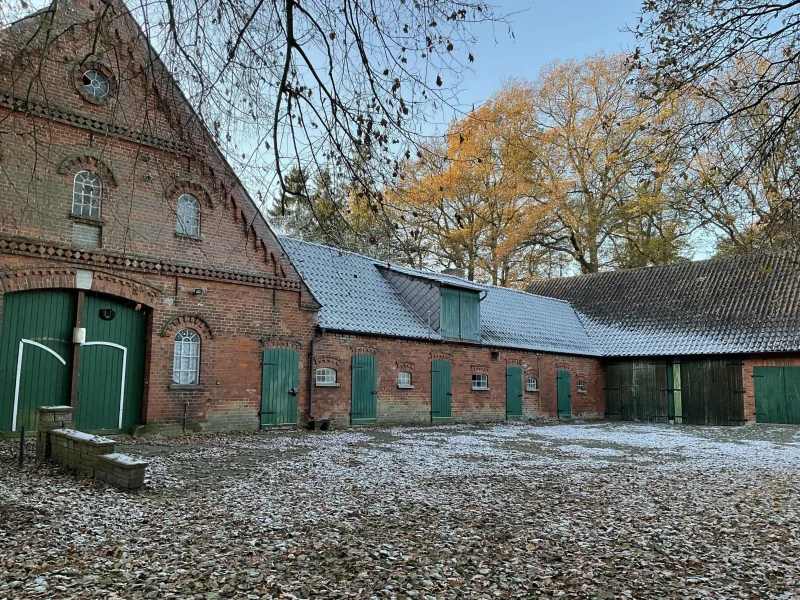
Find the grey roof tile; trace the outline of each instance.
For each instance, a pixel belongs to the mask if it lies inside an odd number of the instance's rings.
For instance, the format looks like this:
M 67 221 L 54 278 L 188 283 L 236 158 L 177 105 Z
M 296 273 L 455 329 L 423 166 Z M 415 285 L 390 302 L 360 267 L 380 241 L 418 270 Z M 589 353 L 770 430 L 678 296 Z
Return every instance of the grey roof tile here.
M 315 296 L 323 305 L 319 318 L 321 327 L 332 330 L 442 341 L 440 334 L 428 326 L 426 321 L 407 305 L 381 272 L 380 268 L 387 268 L 440 283 L 481 290 L 485 296 L 481 303 L 481 344 L 492 346 L 568 354 L 595 355 L 599 354 L 571 306 L 566 302 L 500 287 L 479 285 L 456 277 L 398 266 L 353 253 L 313 243 L 282 237 L 282 245 Z
M 568 301 L 575 307 L 588 334 L 606 356 L 670 356 L 708 354 L 726 354 L 800 351 L 800 250 L 780 254 L 754 254 L 735 258 L 715 259 L 670 265 L 538 281 L 528 286 L 528 291 Z

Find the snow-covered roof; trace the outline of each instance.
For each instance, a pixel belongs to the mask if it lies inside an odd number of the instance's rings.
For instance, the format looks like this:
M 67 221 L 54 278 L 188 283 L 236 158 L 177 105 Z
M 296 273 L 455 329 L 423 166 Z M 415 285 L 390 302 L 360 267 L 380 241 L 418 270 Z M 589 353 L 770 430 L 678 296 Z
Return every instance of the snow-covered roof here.
M 597 351 L 570 305 L 566 302 L 500 287 L 479 285 L 453 276 L 399 266 L 365 256 L 314 243 L 283 237 L 281 243 L 314 295 L 323 305 L 319 315 L 319 324 L 323 329 L 386 336 L 443 341 L 441 335 L 405 301 L 380 270 L 387 269 L 445 285 L 480 290 L 482 299 L 480 306 L 480 343 L 484 345 L 568 354 L 597 355 Z
M 604 356 L 665 356 L 786 352 L 800 350 L 800 249 L 778 254 L 759 254 L 682 263 L 660 267 L 643 268 L 537 281 L 527 288 L 531 292 L 569 301 L 578 313 L 585 329 Z

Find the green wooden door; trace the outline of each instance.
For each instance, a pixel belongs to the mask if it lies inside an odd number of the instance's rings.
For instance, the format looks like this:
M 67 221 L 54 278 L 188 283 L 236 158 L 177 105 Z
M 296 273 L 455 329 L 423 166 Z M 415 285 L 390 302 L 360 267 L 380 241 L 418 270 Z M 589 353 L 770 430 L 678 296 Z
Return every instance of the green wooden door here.
M 263 352 L 262 369 L 262 395 L 260 419 L 262 429 L 276 425 L 296 424 L 298 416 L 297 400 L 299 391 L 298 384 L 299 356 L 297 352 L 287 349 L 271 349 Z
M 753 371 L 754 385 L 756 422 L 763 423 L 800 424 L 800 367 L 755 367 Z
M 431 364 L 431 418 L 433 422 L 439 419 L 450 419 L 452 415 L 451 408 L 451 401 L 452 397 L 451 386 L 451 363 L 446 360 L 434 360 Z
M 141 404 L 143 388 L 147 315 L 145 310 L 109 297 L 87 293 L 84 300 L 83 325 L 86 330 L 86 341 L 80 348 L 80 356 L 77 405 L 75 418 L 77 428 L 84 431 L 126 431 L 141 423 Z
M 557 414 L 559 418 L 571 418 L 571 380 L 570 371 L 561 369 L 557 373 Z
M 24 425 L 29 432 L 35 427 L 38 406 L 69 404 L 72 366 L 72 331 L 76 308 L 76 294 L 66 290 L 38 290 L 5 294 L 3 302 L 2 332 L 0 330 L 0 431 L 18 431 Z
M 377 360 L 374 355 L 364 354 L 352 355 L 351 364 L 351 423 L 375 422 L 377 413 Z
M 522 418 L 522 369 L 517 366 L 507 366 L 506 371 L 506 419 L 514 420 Z

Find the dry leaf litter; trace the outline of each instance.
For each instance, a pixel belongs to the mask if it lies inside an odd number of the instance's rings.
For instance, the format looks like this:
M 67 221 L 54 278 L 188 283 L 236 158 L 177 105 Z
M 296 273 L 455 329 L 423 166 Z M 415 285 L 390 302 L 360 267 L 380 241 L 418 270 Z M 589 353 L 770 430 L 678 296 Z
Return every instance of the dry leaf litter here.
M 17 471 L 15 443 L 0 444 L 0 598 L 102 598 L 291 599 L 314 598 L 414 599 L 563 597 L 570 598 L 800 598 L 800 430 L 789 427 L 700 428 L 605 423 L 586 425 L 514 424 L 363 429 L 326 432 L 277 432 L 121 440 L 120 450 L 151 461 L 144 491 L 129 493 L 30 459 Z

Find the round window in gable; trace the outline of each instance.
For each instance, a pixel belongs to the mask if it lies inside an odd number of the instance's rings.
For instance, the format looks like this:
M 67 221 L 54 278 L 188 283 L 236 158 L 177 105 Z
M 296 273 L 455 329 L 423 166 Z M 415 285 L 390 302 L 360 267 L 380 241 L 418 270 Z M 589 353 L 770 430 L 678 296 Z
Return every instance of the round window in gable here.
M 100 72 L 94 69 L 83 72 L 82 79 L 83 90 L 90 96 L 98 100 L 103 100 L 108 96 L 110 89 L 110 84 L 108 78 Z

